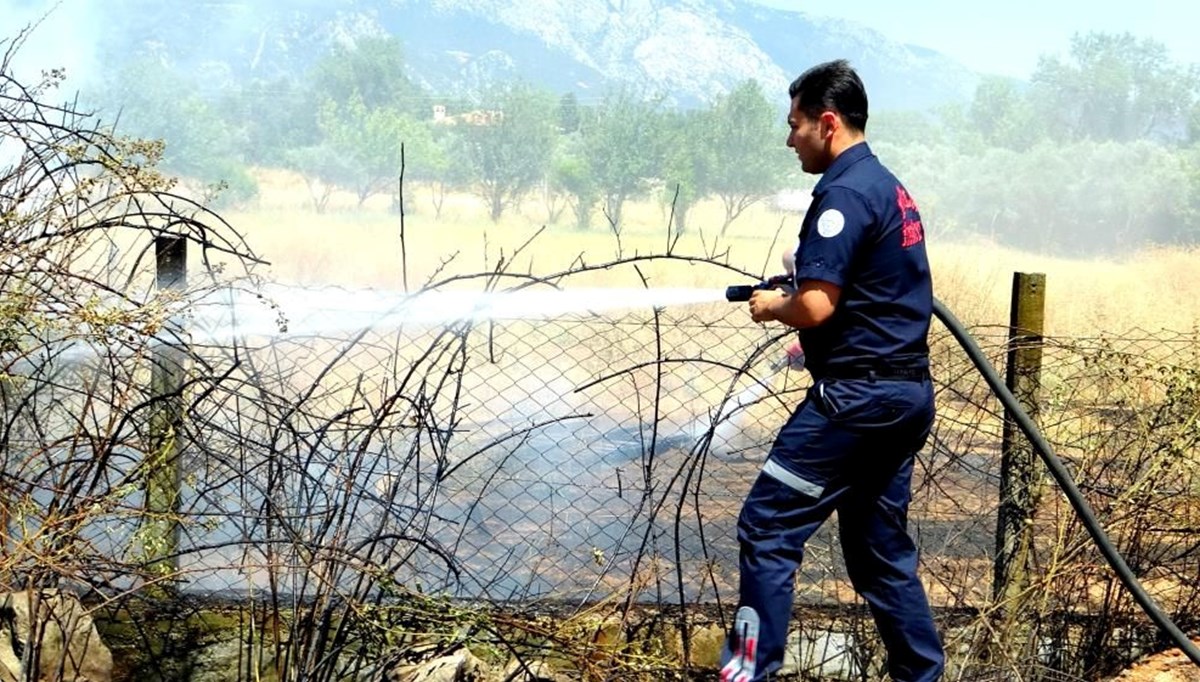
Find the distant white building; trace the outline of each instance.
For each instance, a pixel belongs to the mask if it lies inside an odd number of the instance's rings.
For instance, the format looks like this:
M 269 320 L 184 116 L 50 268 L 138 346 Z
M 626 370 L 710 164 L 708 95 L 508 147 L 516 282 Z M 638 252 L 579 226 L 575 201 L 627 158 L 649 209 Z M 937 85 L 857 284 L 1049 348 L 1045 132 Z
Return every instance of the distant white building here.
M 475 110 L 456 115 L 449 115 L 444 104 L 433 104 L 433 123 L 439 125 L 461 125 L 484 126 L 497 125 L 503 121 L 503 112 L 499 110 Z

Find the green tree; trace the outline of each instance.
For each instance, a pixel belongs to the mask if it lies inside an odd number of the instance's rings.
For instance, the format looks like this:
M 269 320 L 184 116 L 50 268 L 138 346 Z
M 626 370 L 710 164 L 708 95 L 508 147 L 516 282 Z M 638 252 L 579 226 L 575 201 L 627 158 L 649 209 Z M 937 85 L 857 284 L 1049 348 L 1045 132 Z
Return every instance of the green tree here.
M 1147 137 L 1163 140 L 1178 140 L 1186 135 L 1188 119 L 1200 93 L 1200 73 L 1195 66 L 1184 67 L 1169 61 L 1165 45 L 1151 39 L 1139 39 L 1129 33 L 1115 34 L 1094 32 L 1073 37 L 1068 57 L 1042 56 L 1032 77 L 1034 106 L 1051 118 L 1067 138 L 1124 141 Z
M 545 175 L 538 185 L 538 191 L 543 206 L 546 212 L 546 223 L 551 224 L 558 224 L 567 208 L 572 204 L 572 194 L 562 183 L 557 169 L 564 153 L 564 149 L 570 145 L 572 139 L 578 136 L 566 135 L 558 135 Z
M 636 95 L 633 91 L 624 88 L 607 94 L 602 103 L 582 124 L 581 134 L 591 177 L 599 191 L 605 213 L 613 228 L 619 232 L 622 226 L 622 211 L 626 201 L 643 195 L 661 167 L 660 154 L 662 143 L 659 101 L 649 101 Z
M 490 103 L 482 125 L 464 125 L 461 130 L 465 160 L 469 165 L 475 191 L 486 202 L 492 220 L 497 221 L 508 207 L 544 179 L 549 169 L 556 138 L 553 97 L 525 83 L 514 83 L 494 88 L 483 101 Z
M 1194 143 L 1182 152 L 1185 171 L 1187 179 L 1187 202 L 1185 214 L 1181 222 L 1179 240 L 1190 245 L 1200 242 L 1200 143 Z
M 327 143 L 322 143 L 285 150 L 283 156 L 283 163 L 285 167 L 295 170 L 303 177 L 315 211 L 319 214 L 324 214 L 333 191 L 344 179 L 352 174 L 348 161 Z
M 716 163 L 712 164 L 706 188 L 720 198 L 725 210 L 721 234 L 748 208 L 781 188 L 783 175 L 782 163 L 790 158 L 784 143 L 786 136 L 781 115 L 767 98 L 756 81 L 749 80 L 739 85 L 727 95 L 717 100 L 712 108 L 704 138 L 716 157 Z
M 1022 151 L 1047 138 L 1052 132 L 1038 123 L 1038 112 L 1030 98 L 1013 79 L 994 76 L 985 76 L 978 85 L 968 112 L 968 117 L 972 130 L 978 134 L 984 144 Z
M 560 98 L 558 108 L 558 121 L 559 131 L 564 134 L 571 134 L 579 130 L 580 122 L 580 108 L 578 100 L 576 96 L 573 92 L 567 92 Z
M 429 158 L 417 167 L 414 173 L 414 178 L 428 183 L 436 218 L 440 218 L 447 196 L 452 188 L 468 186 L 470 179 L 470 170 L 463 160 L 467 155 L 463 137 L 457 129 L 451 126 L 433 126 L 432 131 L 433 146 L 429 151 Z
M 128 63 L 111 77 L 98 104 L 101 109 L 120 114 L 117 124 L 119 133 L 149 139 L 162 139 L 166 145 L 161 164 L 162 169 L 209 186 L 226 188 L 221 199 L 226 202 L 248 199 L 257 192 L 257 187 L 245 168 L 241 150 L 244 146 L 244 139 L 237 128 L 228 125 L 215 106 L 199 94 L 193 84 L 166 63 L 153 59 L 137 59 Z
M 575 218 L 576 227 L 581 230 L 589 229 L 592 214 L 599 202 L 599 190 L 586 157 L 587 151 L 580 135 L 565 137 L 556 149 L 551 166 L 551 181 L 554 187 L 565 193 Z
M 700 142 L 705 140 L 711 126 L 711 115 L 707 111 L 692 110 L 668 112 L 664 115 L 664 145 L 661 176 L 663 181 L 662 200 L 673 212 L 673 228 L 677 234 L 685 233 L 690 210 L 709 190 L 714 168 L 719 163 L 713 145 Z
M 427 95 L 407 77 L 403 46 L 395 37 L 361 37 L 351 45 L 339 46 L 315 64 L 310 77 L 310 86 L 317 97 L 343 103 L 357 95 L 367 109 L 385 108 L 396 109 L 420 120 L 431 117 L 431 103 Z
M 902 177 L 920 205 L 926 228 L 943 234 L 956 228 L 1019 248 L 1071 256 L 1130 252 L 1148 243 L 1176 243 L 1194 240 L 1195 173 L 1186 151 L 1144 139 L 1126 143 L 1085 140 L 1066 142 L 1045 140 L 1024 151 L 991 146 L 982 152 L 965 154 L 948 146 L 911 145 L 897 149 L 883 143 L 875 150 Z
M 256 79 L 235 88 L 224 95 L 220 103 L 220 114 L 230 127 L 238 129 L 244 142 L 244 154 L 249 163 L 265 165 L 279 165 L 284 163 L 284 158 L 288 150 L 318 144 L 320 136 L 316 116 L 319 100 L 311 90 L 283 78 L 272 81 Z
M 319 109 L 318 124 L 325 141 L 324 150 L 337 155 L 341 162 L 327 165 L 339 174 L 338 183 L 355 189 L 360 207 L 371 196 L 389 188 L 400 175 L 402 144 L 404 149 L 404 162 L 407 169 L 409 159 L 417 160 L 415 166 L 432 157 L 434 146 L 431 134 L 427 126 L 396 109 L 389 107 L 368 108 L 361 98 L 354 94 L 347 103 L 340 105 L 332 100 L 324 100 Z

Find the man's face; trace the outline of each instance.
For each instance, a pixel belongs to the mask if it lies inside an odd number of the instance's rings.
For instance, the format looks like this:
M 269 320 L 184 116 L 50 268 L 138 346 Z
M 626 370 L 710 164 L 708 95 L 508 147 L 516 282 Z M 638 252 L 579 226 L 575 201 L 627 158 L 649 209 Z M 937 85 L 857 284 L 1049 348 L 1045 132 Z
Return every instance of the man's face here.
M 793 98 L 788 120 L 790 130 L 787 140 L 787 146 L 795 151 L 801 163 L 803 172 L 814 174 L 824 173 L 829 164 L 828 157 L 829 153 L 827 139 L 828 130 L 823 120 L 824 115 L 815 119 L 811 119 L 798 109 L 798 98 Z

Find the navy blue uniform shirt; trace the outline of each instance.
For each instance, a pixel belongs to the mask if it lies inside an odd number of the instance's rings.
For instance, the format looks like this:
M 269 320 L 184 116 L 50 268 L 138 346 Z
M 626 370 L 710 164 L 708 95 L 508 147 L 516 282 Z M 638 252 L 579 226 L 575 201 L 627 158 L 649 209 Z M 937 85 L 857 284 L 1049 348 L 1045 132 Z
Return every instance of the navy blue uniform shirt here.
M 864 141 L 845 150 L 831 164 L 813 190 L 813 199 L 803 221 L 796 258 L 795 284 L 807 279 L 827 281 L 841 287 L 839 302 L 832 316 L 819 326 L 800 331 L 807 366 L 816 377 L 839 366 L 917 368 L 928 367 L 928 334 L 932 310 L 932 284 L 921 219 L 914 201 L 896 177 L 883 166 Z

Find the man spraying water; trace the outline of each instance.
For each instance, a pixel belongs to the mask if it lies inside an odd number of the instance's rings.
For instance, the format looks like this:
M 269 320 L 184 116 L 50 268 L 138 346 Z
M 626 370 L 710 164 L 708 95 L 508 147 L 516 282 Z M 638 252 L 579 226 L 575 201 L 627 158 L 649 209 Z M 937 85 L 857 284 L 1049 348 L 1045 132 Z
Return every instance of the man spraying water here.
M 740 601 L 722 661 L 721 682 L 759 682 L 781 668 L 793 601 L 794 579 L 808 539 L 834 511 L 838 512 L 840 539 L 851 583 L 868 603 L 887 651 L 889 675 L 898 682 L 931 682 L 941 677 L 944 654 L 923 587 L 917 576 L 917 550 L 906 529 L 914 457 L 929 436 L 934 414 L 927 339 L 932 314 L 932 285 L 919 212 L 907 190 L 877 159 L 866 142 L 867 96 L 858 74 L 843 60 L 814 66 L 791 84 L 788 146 L 795 151 L 805 172 L 822 175 L 800 230 L 791 281 L 766 283 L 745 293 L 753 321 L 777 321 L 799 330 L 805 362 L 815 382 L 780 431 L 746 499 L 738 521 L 740 552 Z

